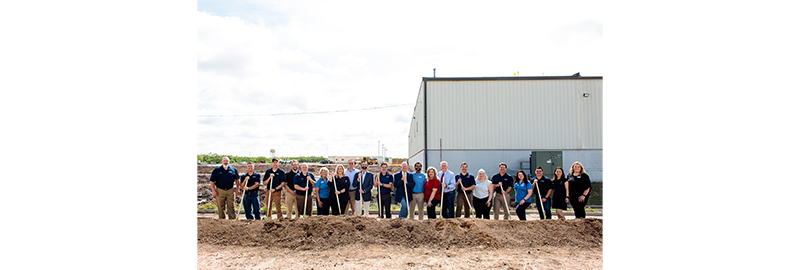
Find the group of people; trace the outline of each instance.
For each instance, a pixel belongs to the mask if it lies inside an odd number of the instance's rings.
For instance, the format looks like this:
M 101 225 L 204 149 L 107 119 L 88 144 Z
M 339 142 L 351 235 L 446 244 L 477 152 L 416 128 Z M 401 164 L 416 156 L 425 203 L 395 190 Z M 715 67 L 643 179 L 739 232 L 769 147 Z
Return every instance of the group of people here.
M 557 219 L 566 219 L 563 213 L 571 203 L 576 218 L 586 218 L 585 208 L 591 189 L 590 179 L 580 162 L 574 161 L 567 176 L 561 167 L 556 168 L 551 179 L 544 175 L 541 167 L 536 168 L 531 180 L 522 169 L 513 176 L 507 173 L 507 164 L 499 163 L 499 172 L 489 179 L 485 171 L 480 168 L 477 178 L 469 173 L 467 163 L 460 163 L 460 173 L 456 174 L 449 170 L 447 161 L 440 162 L 440 170 L 430 166 L 423 174 L 421 162 L 414 163 L 414 172 L 408 172 L 409 166 L 406 162 L 401 164 L 401 170 L 394 174 L 389 172 L 387 163 L 380 163 L 380 171 L 377 175 L 369 172 L 367 162 L 362 160 L 360 170 L 355 168 L 355 161 L 349 160 L 347 166 L 337 165 L 332 173 L 325 166 L 320 169 L 318 177 L 308 171 L 308 164 L 291 161 L 291 170 L 286 172 L 278 167 L 278 159 L 273 159 L 271 166 L 263 175 L 254 171 L 254 163 L 247 163 L 247 173 L 239 175 L 237 169 L 229 165 L 229 158 L 224 157 L 221 165 L 213 170 L 210 179 L 212 194 L 216 199 L 219 219 L 235 219 L 234 197 L 244 191 L 242 202 L 246 219 L 261 219 L 259 196 L 260 186 L 266 187 L 268 219 L 272 217 L 272 208 L 276 210 L 277 218 L 283 218 L 281 200 L 287 207 L 287 215 L 291 216 L 294 206 L 298 207 L 294 218 L 312 215 L 312 204 L 317 205 L 317 215 L 358 215 L 369 216 L 370 203 L 377 199 L 379 218 L 392 218 L 390 207 L 393 200 L 402 206 L 398 217 L 413 219 L 416 211 L 419 220 L 423 220 L 423 211 L 429 219 L 437 218 L 436 208 L 441 203 L 440 218 L 459 218 L 463 209 L 464 217 L 469 218 L 473 209 L 477 218 L 489 219 L 489 209 L 493 209 L 494 220 L 499 219 L 500 212 L 504 212 L 504 219 L 509 220 L 510 206 L 515 206 L 515 212 L 520 220 L 526 220 L 526 209 L 535 203 L 540 219 L 552 219 L 551 208 L 556 208 Z M 508 196 L 513 188 L 515 192 L 514 201 Z M 377 197 L 373 198 L 372 190 L 377 189 Z

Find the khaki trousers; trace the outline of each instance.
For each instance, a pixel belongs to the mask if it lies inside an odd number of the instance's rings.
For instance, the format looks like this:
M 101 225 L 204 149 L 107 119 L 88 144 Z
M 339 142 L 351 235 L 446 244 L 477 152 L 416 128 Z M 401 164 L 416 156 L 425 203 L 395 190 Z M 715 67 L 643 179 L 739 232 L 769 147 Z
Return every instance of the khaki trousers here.
M 292 218 L 292 212 L 296 203 L 297 199 L 296 196 L 291 193 L 288 188 L 284 188 L 283 195 L 284 193 L 284 204 L 286 205 L 287 209 L 287 218 Z M 294 218 L 298 218 L 300 214 L 298 210 Z
M 466 198 L 464 193 L 463 191 L 459 193 L 457 193 L 456 200 L 455 217 L 457 218 L 461 216 L 461 209 L 464 208 L 465 212 L 465 218 L 469 218 L 471 213 L 471 210 L 469 206 L 472 201 L 473 197 L 471 193 L 470 193 Z M 465 200 L 469 200 L 469 204 L 467 201 Z
M 296 198 L 297 202 L 298 211 L 298 215 L 301 215 L 304 211 L 306 216 L 311 216 L 313 205 L 312 200 L 313 194 L 309 194 L 309 196 L 305 196 L 304 197 L 305 193 L 299 193 Z
M 283 217 L 281 207 L 281 193 L 280 191 L 276 191 L 271 194 L 271 198 L 269 194 L 268 195 L 268 199 L 272 201 L 267 201 L 267 209 L 265 214 L 266 214 L 269 219 L 271 219 L 272 215 L 272 207 L 274 204 L 277 214 L 277 218 L 280 219 Z
M 344 210 L 344 214 L 349 215 L 356 215 L 355 198 L 355 192 L 358 190 L 351 190 L 353 191 L 348 191 L 349 195 L 349 200 L 346 205 Z M 348 212 L 348 208 L 354 212 L 350 213 Z
M 412 198 L 408 205 L 408 219 L 413 219 L 415 206 L 416 207 L 418 215 L 418 220 L 423 220 L 424 216 L 423 212 L 425 211 L 424 209 L 427 205 L 424 199 L 424 193 L 413 193 L 415 194 L 411 194 Z
M 504 212 L 504 220 L 509 220 L 509 209 L 506 208 L 506 202 L 509 202 L 510 202 L 510 198 L 508 194 L 502 195 L 502 193 L 496 192 L 492 204 L 494 216 L 494 219 L 497 220 L 499 219 L 499 211 L 502 209 Z M 503 196 L 506 197 L 504 201 Z M 509 203 L 509 207 L 510 207 L 510 203 Z
M 235 200 L 234 188 L 229 189 L 225 190 L 218 188 L 216 188 L 217 195 L 216 199 L 218 216 L 219 219 L 225 219 L 225 214 L 227 213 L 229 219 L 235 219 L 234 198 Z

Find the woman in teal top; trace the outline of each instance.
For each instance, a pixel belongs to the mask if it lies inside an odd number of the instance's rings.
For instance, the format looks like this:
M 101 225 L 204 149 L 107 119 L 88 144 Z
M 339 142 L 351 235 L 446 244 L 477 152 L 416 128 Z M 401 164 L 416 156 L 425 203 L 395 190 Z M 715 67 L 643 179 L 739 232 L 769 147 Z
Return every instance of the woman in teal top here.
M 330 202 L 330 190 L 326 182 L 329 180 L 328 169 L 323 166 L 320 170 L 320 177 L 316 180 L 315 190 L 317 201 L 317 215 L 329 215 L 331 208 L 332 204 Z
M 514 188 L 515 190 L 515 200 L 518 204 L 517 203 L 516 211 L 517 215 L 520 220 L 526 220 L 526 208 L 530 206 L 532 202 L 533 187 L 530 181 L 524 171 L 521 170 L 516 173 Z

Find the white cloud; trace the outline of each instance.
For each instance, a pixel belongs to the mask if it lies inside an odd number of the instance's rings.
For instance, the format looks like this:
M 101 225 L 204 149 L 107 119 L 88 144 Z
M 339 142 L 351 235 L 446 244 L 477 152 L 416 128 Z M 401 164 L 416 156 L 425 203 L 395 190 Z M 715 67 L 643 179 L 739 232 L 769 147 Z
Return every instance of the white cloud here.
M 349 6 L 320 0 L 312 4 L 288 2 L 262 4 L 246 3 L 253 9 L 231 8 L 232 12 L 198 12 L 198 114 L 265 114 L 354 109 L 415 102 L 421 78 L 431 76 L 434 66 L 439 77 L 470 76 L 510 76 L 517 70 L 528 76 L 556 73 L 564 76 L 580 71 L 584 76 L 600 71 L 602 22 L 597 14 L 598 3 L 565 6 L 543 3 L 533 5 L 524 2 L 492 6 L 428 2 L 397 4 L 362 2 Z M 242 155 L 257 148 L 264 156 L 270 148 L 278 149 L 278 155 L 326 155 L 323 151 L 339 155 L 376 155 L 378 140 L 385 144 L 392 156 L 407 156 L 407 134 L 413 106 L 379 110 L 343 113 L 281 116 L 209 119 L 198 118 L 198 151 Z M 227 18 L 210 14 L 224 14 Z M 356 129 L 355 123 L 364 125 Z

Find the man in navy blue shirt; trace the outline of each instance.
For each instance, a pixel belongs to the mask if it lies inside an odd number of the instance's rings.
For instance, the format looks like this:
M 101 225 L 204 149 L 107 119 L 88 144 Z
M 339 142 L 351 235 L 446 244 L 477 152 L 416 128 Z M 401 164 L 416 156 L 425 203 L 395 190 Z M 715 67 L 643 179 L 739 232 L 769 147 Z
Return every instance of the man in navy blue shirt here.
M 264 178 L 264 183 L 267 187 L 268 198 L 266 215 L 271 219 L 271 214 L 273 206 L 274 206 L 277 213 L 277 218 L 279 219 L 283 218 L 281 206 L 281 193 L 286 184 L 286 174 L 282 169 L 277 166 L 279 162 L 277 158 L 272 158 L 272 167 L 265 172 Z M 287 215 L 291 216 L 291 212 Z
M 534 185 L 534 189 L 533 193 L 535 197 L 534 200 L 536 203 L 536 208 L 539 213 L 541 219 L 552 219 L 551 206 L 551 201 L 550 201 L 554 186 L 551 180 L 547 177 L 543 175 L 543 171 L 542 167 L 538 166 L 535 171 L 535 178 L 533 180 L 538 182 Z
M 408 199 L 405 198 L 411 195 L 411 191 L 415 185 L 412 176 L 408 171 L 408 165 L 406 161 L 401 164 L 401 171 L 394 175 L 395 197 L 395 201 L 401 202 L 401 209 L 399 213 L 399 218 L 408 218 Z
M 500 172 L 492 177 L 492 184 L 495 188 L 494 193 L 494 198 L 492 204 L 494 216 L 495 221 L 499 219 L 499 212 L 502 208 L 504 212 L 504 219 L 509 221 L 509 209 L 506 207 L 510 207 L 510 198 L 508 194 L 513 187 L 514 182 L 514 178 L 510 175 L 506 173 L 507 167 L 505 163 L 501 162 L 499 166 Z
M 468 166 L 466 162 L 462 162 L 460 167 L 461 173 L 456 175 L 457 187 L 455 217 L 460 217 L 462 208 L 464 209 L 465 213 L 465 218 L 469 218 L 471 211 L 470 204 L 472 201 L 472 192 L 475 188 L 475 179 L 473 175 L 469 174 L 467 170 Z
M 238 171 L 234 167 L 229 165 L 229 157 L 222 157 L 222 165 L 214 169 L 211 174 L 209 181 L 212 189 L 212 195 L 216 198 L 218 217 L 220 219 L 225 219 L 225 214 L 227 213 L 229 219 L 235 219 L 234 200 L 235 197 L 238 193 Z
M 260 212 L 259 191 L 259 187 L 261 184 L 261 174 L 254 171 L 254 165 L 252 162 L 248 162 L 247 167 L 247 172 L 241 176 L 241 186 L 244 192 L 243 202 L 246 219 L 250 220 L 254 219 L 259 220 L 261 219 Z
M 304 163 L 300 165 L 301 172 L 294 176 L 294 184 L 297 195 L 298 217 L 301 213 L 305 213 L 306 216 L 311 216 L 312 209 L 312 191 L 316 182 L 314 175 L 308 171 L 308 164 Z
M 378 188 L 380 198 L 379 209 L 379 218 L 391 218 L 391 209 L 390 211 L 392 186 L 394 181 L 394 178 L 392 174 L 388 172 L 388 164 L 384 162 L 385 163 L 381 163 L 381 172 L 376 176 L 375 187 Z

